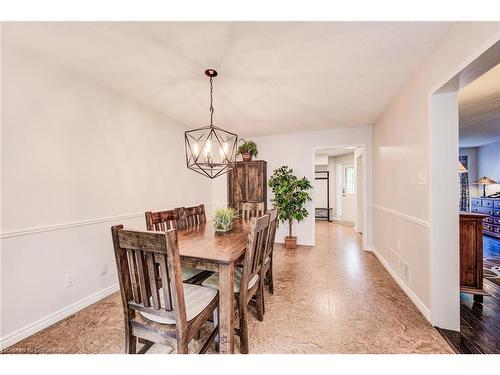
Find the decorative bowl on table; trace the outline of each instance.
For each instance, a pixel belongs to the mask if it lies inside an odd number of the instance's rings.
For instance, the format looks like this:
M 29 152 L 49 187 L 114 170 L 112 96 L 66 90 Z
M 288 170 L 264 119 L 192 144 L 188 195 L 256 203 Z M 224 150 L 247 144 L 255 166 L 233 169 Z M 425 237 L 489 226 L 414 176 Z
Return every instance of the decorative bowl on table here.
M 232 208 L 221 208 L 216 211 L 213 220 L 214 224 L 214 228 L 216 232 L 226 232 L 232 229 L 232 221 L 238 217 L 237 211 Z

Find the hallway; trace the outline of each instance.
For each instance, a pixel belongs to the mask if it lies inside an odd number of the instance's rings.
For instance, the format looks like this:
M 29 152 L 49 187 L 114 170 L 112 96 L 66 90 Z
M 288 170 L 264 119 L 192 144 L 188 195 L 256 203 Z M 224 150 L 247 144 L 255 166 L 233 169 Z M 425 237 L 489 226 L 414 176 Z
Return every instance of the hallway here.
M 372 253 L 360 251 L 361 239 L 352 227 L 326 222 L 316 222 L 316 247 L 300 247 L 295 251 L 286 251 L 280 244 L 275 247 L 275 295 L 266 294 L 266 313 L 263 322 L 259 322 L 251 312 L 249 321 L 250 353 L 454 353 L 441 336 L 424 318 Z M 117 292 L 110 296 L 66 319 L 8 348 L 5 352 L 16 353 L 123 353 L 123 322 L 120 297 Z M 172 348 L 156 346 L 149 352 L 158 353 L 172 352 Z M 194 342 L 189 352 L 193 352 L 200 342 Z M 237 344 L 236 352 L 240 352 Z

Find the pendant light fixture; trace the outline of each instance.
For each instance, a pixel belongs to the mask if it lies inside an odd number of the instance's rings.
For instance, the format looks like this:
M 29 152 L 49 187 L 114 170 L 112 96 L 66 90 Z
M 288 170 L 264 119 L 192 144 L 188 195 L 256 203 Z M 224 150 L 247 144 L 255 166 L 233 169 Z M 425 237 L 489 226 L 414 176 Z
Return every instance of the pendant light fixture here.
M 217 76 L 217 72 L 212 69 L 207 69 L 204 74 L 209 77 L 210 83 L 210 125 L 208 126 L 188 131 L 185 132 L 185 146 L 187 167 L 192 170 L 208 177 L 212 179 L 224 174 L 233 169 L 236 158 L 236 154 L 238 138 L 236 134 L 224 130 L 213 125 L 213 115 L 214 111 L 213 102 L 213 78 Z

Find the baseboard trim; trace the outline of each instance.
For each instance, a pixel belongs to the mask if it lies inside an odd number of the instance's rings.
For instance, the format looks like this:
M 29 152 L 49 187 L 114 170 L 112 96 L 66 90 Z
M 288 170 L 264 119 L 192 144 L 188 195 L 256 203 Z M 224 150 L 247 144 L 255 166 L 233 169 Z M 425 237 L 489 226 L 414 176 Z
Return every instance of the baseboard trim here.
M 428 228 L 430 225 L 428 221 L 425 221 L 405 214 L 401 212 L 397 211 L 381 206 L 374 204 L 370 206 L 376 209 L 398 217 L 414 223 Z
M 430 311 L 428 308 L 418 297 L 411 289 L 399 276 L 389 264 L 385 260 L 378 252 L 375 248 L 372 251 L 380 262 L 389 273 L 391 276 L 402 289 L 405 293 L 419 310 L 430 323 L 431 321 L 431 316 Z
M 0 338 L 0 351 L 14 344 L 67 317 L 100 300 L 119 290 L 119 285 L 116 283 L 102 290 L 80 300 L 47 316 L 16 331 L 4 337 Z

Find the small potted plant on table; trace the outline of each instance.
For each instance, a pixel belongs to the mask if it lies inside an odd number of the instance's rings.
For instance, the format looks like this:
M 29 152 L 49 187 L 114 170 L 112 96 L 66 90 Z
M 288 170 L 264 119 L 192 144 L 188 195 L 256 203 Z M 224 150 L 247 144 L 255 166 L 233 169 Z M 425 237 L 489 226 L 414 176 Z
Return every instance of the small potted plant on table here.
M 257 146 L 256 146 L 255 142 L 251 141 L 246 141 L 242 139 L 243 143 L 239 146 L 238 150 L 238 154 L 242 154 L 243 161 L 247 162 L 252 160 L 252 157 L 255 156 L 255 158 L 258 154 Z
M 221 208 L 216 211 L 213 218 L 215 231 L 218 232 L 226 232 L 232 230 L 232 221 L 238 217 L 236 210 L 232 208 Z
M 308 212 L 305 207 L 306 202 L 311 200 L 308 191 L 312 186 L 309 180 L 305 177 L 299 178 L 293 174 L 293 170 L 286 165 L 274 170 L 269 182 L 269 186 L 274 194 L 272 201 L 279 211 L 279 219 L 283 222 L 288 221 L 289 234 L 285 239 L 285 248 L 290 249 L 296 249 L 297 245 L 297 237 L 292 235 L 292 230 L 293 220 L 299 222 L 308 216 Z

